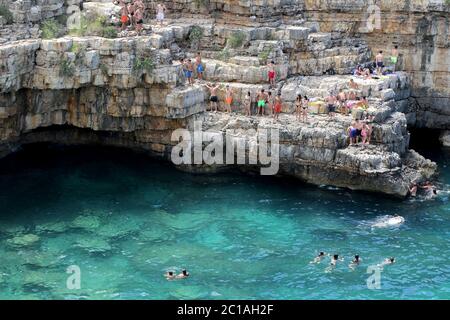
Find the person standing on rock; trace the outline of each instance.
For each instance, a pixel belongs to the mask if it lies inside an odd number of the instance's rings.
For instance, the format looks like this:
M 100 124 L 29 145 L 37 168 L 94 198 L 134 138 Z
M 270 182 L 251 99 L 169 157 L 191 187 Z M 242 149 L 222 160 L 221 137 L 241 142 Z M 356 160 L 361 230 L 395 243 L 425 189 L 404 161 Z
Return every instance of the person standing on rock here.
M 335 109 L 336 109 L 335 105 L 336 101 L 336 97 L 334 95 L 330 94 L 326 99 L 327 100 L 328 112 L 330 118 L 334 118 L 335 114 Z
M 225 99 L 226 111 L 229 113 L 233 112 L 232 111 L 231 107 L 233 99 L 233 89 L 228 85 L 226 85 L 225 95 Z
M 244 98 L 244 105 L 245 115 L 247 116 L 251 116 L 251 104 L 252 102 L 251 93 L 252 92 L 248 91 Z
M 357 130 L 355 126 L 355 122 L 353 120 L 351 124 L 348 128 L 347 131 L 349 138 L 349 145 L 351 145 L 356 144 L 357 134 Z
M 127 27 L 129 20 L 129 15 L 128 8 L 124 0 L 120 0 L 119 3 L 119 5 L 121 8 L 120 12 L 121 16 L 120 20 L 121 22 L 121 30 L 123 31 Z
M 276 87 L 275 86 L 275 81 L 276 75 L 275 66 L 275 62 L 273 61 L 270 62 L 272 63 L 268 64 L 269 71 L 268 69 L 268 76 L 270 88 Z
M 202 63 L 202 61 L 201 52 L 198 52 L 196 58 L 196 66 L 197 76 L 199 80 L 202 80 L 203 78 L 204 67 Z
M 282 104 L 281 93 L 278 93 L 276 97 L 275 96 L 274 109 L 274 115 L 273 115 L 275 120 L 277 120 L 279 119 L 279 115 L 281 112 L 282 108 Z
M 163 25 L 165 13 L 167 9 L 165 5 L 161 3 L 158 3 L 156 7 L 156 18 L 157 22 L 159 22 L 162 27 Z
M 186 59 L 188 60 L 185 60 L 185 66 L 184 64 L 185 73 L 185 77 L 186 77 L 188 81 L 188 85 L 193 85 L 193 77 L 192 79 L 193 72 L 194 70 L 193 65 L 190 59 Z
M 383 62 L 384 58 L 383 55 L 383 51 L 379 51 L 379 52 L 376 56 L 375 60 L 376 64 L 376 68 L 377 76 L 381 76 L 382 74 L 383 66 Z
M 398 61 L 398 55 L 399 55 L 398 51 L 398 47 L 396 44 L 395 47 L 392 49 L 391 56 L 390 58 L 393 69 L 394 74 L 396 70 L 396 65 Z
M 217 91 L 220 85 L 211 84 L 207 84 L 206 87 L 209 89 L 210 93 L 210 110 L 213 110 L 214 108 L 214 112 L 217 112 L 218 110 L 218 102 Z
M 299 93 L 296 98 L 295 104 L 296 108 L 296 119 L 300 121 L 301 121 L 301 111 L 303 104 L 303 99 L 301 95 Z
M 142 30 L 143 26 L 143 19 L 145 8 L 145 6 L 142 0 L 135 0 L 135 12 L 134 14 L 136 26 L 136 31 L 139 35 Z
M 129 16 L 130 25 L 133 27 L 135 27 L 135 16 L 134 18 L 135 9 L 134 2 L 130 2 L 127 7 L 127 9 Z
M 303 103 L 302 101 L 301 119 L 303 122 L 307 122 L 308 120 L 308 115 L 309 101 L 307 96 L 304 96 Z
M 272 95 L 272 92 L 270 91 L 268 91 L 267 100 L 267 108 L 269 115 L 270 113 L 274 114 L 274 99 Z
M 258 116 L 259 114 L 263 115 L 264 114 L 264 110 L 267 100 L 267 94 L 266 94 L 264 89 L 261 89 L 260 93 L 258 93 L 257 98 L 257 106 L 258 110 L 257 112 Z

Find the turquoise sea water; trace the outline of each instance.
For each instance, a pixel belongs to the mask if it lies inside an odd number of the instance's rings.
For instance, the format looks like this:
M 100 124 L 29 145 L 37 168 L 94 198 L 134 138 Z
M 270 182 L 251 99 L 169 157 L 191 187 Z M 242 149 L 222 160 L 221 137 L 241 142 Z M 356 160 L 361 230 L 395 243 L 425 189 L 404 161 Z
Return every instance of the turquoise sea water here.
M 39 146 L 0 160 L 0 299 L 425 299 L 450 299 L 450 203 L 446 192 L 433 201 L 398 200 L 382 196 L 327 187 L 315 187 L 284 178 L 264 178 L 237 174 L 193 175 L 179 172 L 170 166 L 130 152 L 112 149 L 78 148 L 51 148 L 46 150 Z M 387 256 L 395 256 L 398 263 L 384 268 L 381 274 L 381 290 L 372 290 L 367 287 L 367 267 L 382 262 Z M 344 258 L 332 272 L 325 272 L 329 258 L 318 264 L 309 263 L 319 251 L 341 254 Z M 379 229 L 370 227 L 382 216 L 398 214 L 405 218 L 405 223 L 397 228 Z M 450 152 L 443 151 L 434 159 L 439 162 L 443 187 L 450 182 Z M 68 290 L 66 267 L 77 264 L 81 271 L 81 290 Z M 163 276 L 165 270 L 187 268 L 191 275 L 187 280 L 167 281 Z M 348 267 L 351 257 L 357 253 L 364 260 L 353 272 Z

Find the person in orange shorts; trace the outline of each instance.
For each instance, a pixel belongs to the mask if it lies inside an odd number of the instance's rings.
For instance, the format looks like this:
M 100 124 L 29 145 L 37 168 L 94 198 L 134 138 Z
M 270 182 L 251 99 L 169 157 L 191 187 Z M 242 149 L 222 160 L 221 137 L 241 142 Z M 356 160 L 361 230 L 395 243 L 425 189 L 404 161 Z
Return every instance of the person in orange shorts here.
M 230 113 L 232 112 L 231 107 L 232 102 L 233 100 L 232 93 L 233 95 L 233 90 L 227 84 L 225 94 L 225 101 L 227 112 Z

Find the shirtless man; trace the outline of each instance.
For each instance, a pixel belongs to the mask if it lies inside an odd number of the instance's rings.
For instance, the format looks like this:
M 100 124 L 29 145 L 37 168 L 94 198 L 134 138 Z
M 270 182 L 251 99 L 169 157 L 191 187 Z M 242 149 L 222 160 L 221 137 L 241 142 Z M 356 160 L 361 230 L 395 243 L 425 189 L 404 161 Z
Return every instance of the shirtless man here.
M 185 71 L 185 75 L 188 81 L 188 84 L 191 85 L 193 84 L 193 74 L 194 68 L 192 63 L 190 59 L 186 59 L 185 61 L 185 65 L 184 67 Z
M 217 91 L 220 86 L 221 85 L 207 84 L 206 83 L 206 87 L 209 89 L 210 93 L 210 110 L 213 110 L 214 107 L 214 112 L 217 112 L 218 110 L 218 102 Z
M 323 258 L 324 258 L 328 255 L 324 252 L 319 252 L 319 254 L 309 263 L 312 264 L 316 264 L 321 262 Z
M 234 90 L 228 85 L 226 85 L 225 94 L 225 103 L 227 112 L 230 113 L 232 112 L 231 106 L 233 101 L 233 94 Z
M 397 71 L 396 70 L 396 66 L 398 61 L 399 52 L 398 54 L 398 47 L 396 44 L 392 50 L 390 60 L 393 68 L 393 72 Z
M 202 80 L 204 69 L 202 62 L 201 52 L 198 52 L 196 58 L 195 62 L 196 66 L 197 76 L 199 80 Z
M 156 7 L 156 18 L 157 22 L 159 22 L 161 26 L 163 25 L 164 17 L 165 13 L 167 10 L 166 6 L 164 4 L 160 3 L 158 3 Z
M 251 93 L 252 92 L 248 91 L 244 98 L 244 105 L 245 115 L 247 116 L 251 116 L 251 104 L 252 102 Z
M 348 110 L 346 106 L 346 97 L 347 99 L 345 92 L 341 89 L 337 97 L 337 101 L 338 100 L 340 105 L 341 111 L 343 114 L 347 115 L 348 111 Z
M 375 60 L 376 64 L 376 68 L 377 76 L 381 76 L 382 75 L 383 63 L 384 58 L 383 55 L 383 51 L 379 51 L 379 52 L 376 56 Z
M 331 119 L 332 118 L 335 116 L 335 109 L 336 97 L 332 95 L 330 95 L 326 98 L 328 110 L 328 113 Z
M 257 104 L 258 110 L 257 114 L 259 115 L 259 114 L 263 115 L 264 113 L 264 109 L 266 105 L 267 101 L 267 94 L 266 94 L 264 89 L 261 89 L 257 96 Z

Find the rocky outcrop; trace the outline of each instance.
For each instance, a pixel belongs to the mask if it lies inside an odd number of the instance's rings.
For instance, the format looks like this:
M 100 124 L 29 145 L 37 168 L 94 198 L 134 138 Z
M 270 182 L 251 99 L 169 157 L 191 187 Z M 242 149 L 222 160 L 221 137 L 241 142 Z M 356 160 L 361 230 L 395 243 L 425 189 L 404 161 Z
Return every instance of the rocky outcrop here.
M 73 144 L 85 143 L 120 146 L 143 151 L 169 160 L 173 148 L 178 142 L 171 139 L 173 131 L 180 128 L 192 129 L 195 121 L 202 121 L 204 130 L 221 136 L 228 130 L 235 130 L 237 138 L 251 138 L 245 129 L 274 128 L 280 131 L 280 174 L 293 176 L 311 183 L 328 184 L 360 190 L 376 191 L 404 197 L 411 182 L 428 179 L 435 173 L 436 165 L 409 149 L 407 121 L 411 121 L 412 84 L 415 78 L 403 72 L 377 79 L 365 80 L 347 75 L 355 65 L 369 61 L 371 52 L 367 42 L 356 33 L 330 32 L 318 21 L 305 19 L 312 4 L 299 1 L 287 1 L 284 6 L 273 9 L 252 1 L 209 1 L 209 7 L 195 11 L 196 2 L 180 7 L 185 1 L 170 1 L 172 17 L 181 17 L 168 26 L 153 26 L 149 35 L 108 39 L 100 37 L 66 37 L 50 40 L 32 39 L 0 45 L 0 157 L 12 152 L 24 144 L 46 141 Z M 296 94 L 320 98 L 347 88 L 351 77 L 358 85 L 358 95 L 368 97 L 370 106 L 367 111 L 374 117 L 372 144 L 368 146 L 348 146 L 347 129 L 353 119 L 351 115 L 339 115 L 334 121 L 322 114 L 311 114 L 309 123 L 299 123 L 293 114 Z M 207 112 L 209 93 L 202 81 L 187 87 L 178 59 L 182 57 L 192 58 L 200 50 L 206 67 L 204 80 L 233 87 L 233 115 Z M 272 93 L 281 93 L 284 113 L 278 122 L 270 118 L 244 117 L 241 101 L 249 90 L 253 96 L 262 88 L 267 88 L 267 63 L 273 60 L 276 64 L 277 86 Z M 225 169 L 223 165 L 201 165 L 179 167 L 193 171 L 213 171 Z M 189 15 L 207 10 L 213 8 L 220 14 L 189 19 Z M 242 165 L 239 169 L 253 170 L 261 165 Z M 222 102 L 225 93 L 221 89 L 217 95 Z M 230 19 L 227 24 L 220 23 L 221 19 Z M 246 16 L 246 23 L 236 24 Z

